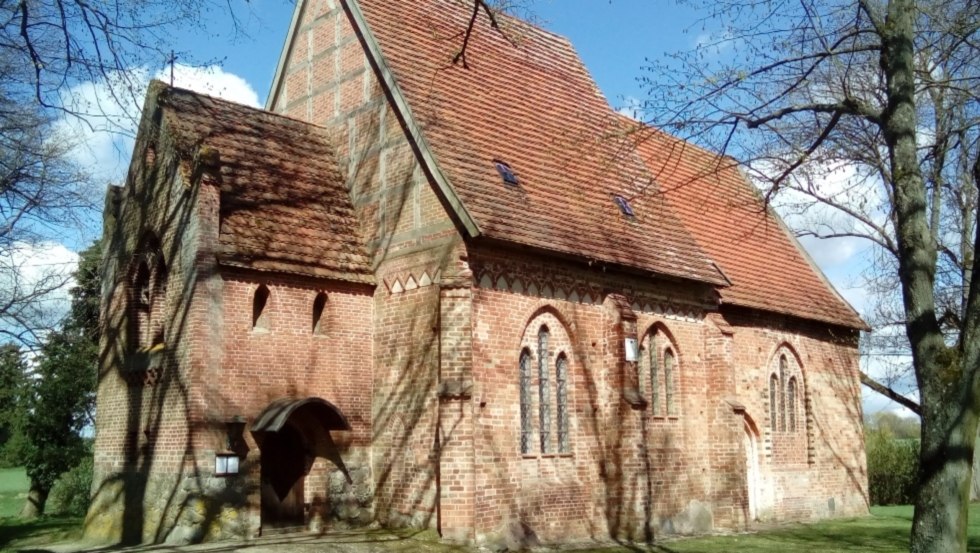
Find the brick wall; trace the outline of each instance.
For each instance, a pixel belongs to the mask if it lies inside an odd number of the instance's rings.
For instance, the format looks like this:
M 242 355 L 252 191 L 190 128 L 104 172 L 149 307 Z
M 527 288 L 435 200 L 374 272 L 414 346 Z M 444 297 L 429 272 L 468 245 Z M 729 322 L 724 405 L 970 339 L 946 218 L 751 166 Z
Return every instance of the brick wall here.
M 856 349 L 851 332 L 836 340 L 825 328 L 752 312 L 728 320 L 712 310 L 696 287 L 685 288 L 515 253 L 471 248 L 471 261 L 477 284 L 473 309 L 474 440 L 476 475 L 475 535 L 481 540 L 503 533 L 508 539 L 553 541 L 610 535 L 628 539 L 650 539 L 662 534 L 701 532 L 713 527 L 741 528 L 755 516 L 764 519 L 795 520 L 866 512 L 862 441 L 860 434 L 859 392 L 853 371 Z M 571 446 L 568 454 L 521 453 L 520 361 L 522 348 L 534 352 L 537 332 L 543 323 L 551 330 L 549 352 L 570 351 L 572 374 L 569 391 Z M 774 458 L 771 432 L 767 432 L 765 379 L 755 374 L 770 361 L 756 354 L 753 371 L 747 368 L 746 352 L 764 352 L 770 359 L 789 344 L 834 360 L 830 363 L 803 362 L 786 374 L 806 381 L 807 393 L 800 392 L 798 434 L 813 439 L 797 440 L 782 431 Z M 660 385 L 659 410 L 654 410 L 650 378 L 642 374 L 650 365 L 626 363 L 622 340 L 631 334 L 639 339 L 642 358 L 655 332 L 661 351 L 669 347 L 676 358 L 675 411 L 666 411 L 663 381 Z M 758 462 L 752 478 L 759 490 L 750 495 L 749 431 L 757 433 Z M 627 298 L 625 308 L 609 298 L 617 295 Z M 532 421 L 534 440 L 539 436 L 536 419 Z M 537 414 L 536 391 L 531 410 Z
M 441 362 L 445 356 L 446 378 L 462 383 L 458 368 L 468 364 L 458 342 L 468 335 L 458 328 L 441 325 L 440 320 L 469 310 L 466 296 L 442 303 L 461 282 L 468 282 L 461 240 L 454 224 L 419 163 L 399 116 L 392 110 L 378 76 L 378 68 L 371 65 L 341 3 L 323 0 L 307 3 L 286 62 L 284 84 L 272 102 L 275 111 L 316 123 L 329 129 L 359 219 L 362 236 L 372 256 L 380 282 L 374 300 L 374 338 L 373 471 L 376 516 L 387 524 L 438 527 L 446 534 L 467 540 L 471 518 L 456 509 L 444 510 L 448 520 L 440 521 L 436 507 L 440 488 L 444 504 L 467 509 L 468 492 L 458 493 L 468 485 L 460 475 L 467 474 L 468 422 L 460 416 L 464 396 L 457 393 L 440 398 Z

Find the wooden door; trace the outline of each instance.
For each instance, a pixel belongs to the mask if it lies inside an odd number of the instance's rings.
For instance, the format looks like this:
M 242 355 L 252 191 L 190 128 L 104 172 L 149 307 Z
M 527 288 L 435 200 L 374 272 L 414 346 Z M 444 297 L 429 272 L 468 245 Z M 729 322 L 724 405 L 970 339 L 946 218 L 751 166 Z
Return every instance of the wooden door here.
M 304 484 L 307 462 L 307 452 L 301 436 L 293 427 L 287 424 L 278 432 L 270 432 L 264 437 L 261 448 L 261 479 L 262 523 L 263 531 L 274 529 L 302 529 L 305 525 L 304 494 Z

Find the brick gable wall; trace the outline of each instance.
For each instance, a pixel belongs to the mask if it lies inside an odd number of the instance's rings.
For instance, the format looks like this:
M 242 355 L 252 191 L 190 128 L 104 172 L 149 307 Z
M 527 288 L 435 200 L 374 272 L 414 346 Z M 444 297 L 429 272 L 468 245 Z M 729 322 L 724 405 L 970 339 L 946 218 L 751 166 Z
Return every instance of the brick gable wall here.
M 465 345 L 469 335 L 447 320 L 457 316 L 465 319 L 469 304 L 466 295 L 452 299 L 459 282 L 468 283 L 460 235 L 420 165 L 398 115 L 394 112 L 346 12 L 340 2 L 309 1 L 299 22 L 285 68 L 284 85 L 272 102 L 274 111 L 321 125 L 330 130 L 342 172 L 346 175 L 349 192 L 362 225 L 360 231 L 372 257 L 379 282 L 373 302 L 374 346 L 373 398 L 375 514 L 383 522 L 396 525 L 433 526 L 451 534 L 456 524 L 465 529 L 457 536 L 465 540 L 471 519 L 460 510 L 445 510 L 453 520 L 439 521 L 435 504 L 440 484 L 442 504 L 466 509 L 470 490 L 465 480 L 469 423 L 451 403 L 467 400 L 459 393 L 440 399 L 440 386 L 444 379 L 455 382 L 448 386 L 458 391 L 466 379 L 459 371 L 468 364 Z M 463 464 L 440 472 L 440 465 L 458 463 Z

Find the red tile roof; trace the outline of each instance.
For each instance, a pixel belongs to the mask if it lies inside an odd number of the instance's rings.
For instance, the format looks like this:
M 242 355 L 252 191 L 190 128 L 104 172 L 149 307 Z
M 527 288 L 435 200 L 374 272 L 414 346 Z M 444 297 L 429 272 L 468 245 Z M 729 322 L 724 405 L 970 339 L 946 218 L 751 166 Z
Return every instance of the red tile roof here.
M 481 236 L 681 278 L 723 285 L 724 279 L 657 192 L 657 187 L 635 152 L 608 138 L 618 129 L 618 121 L 568 40 L 509 17 L 501 18 L 502 34 L 492 29 L 481 11 L 468 47 L 468 69 L 451 63 L 472 12 L 471 5 L 452 0 L 357 0 L 361 12 L 438 165 L 478 227 Z M 505 185 L 492 161 L 504 160 L 519 178 L 519 186 Z M 636 218 L 625 217 L 612 199 L 615 193 L 630 198 Z
M 279 271 L 368 283 L 373 282 L 373 273 L 365 249 L 359 240 L 359 225 L 324 129 L 301 121 L 154 82 L 152 86 L 161 89 L 157 101 L 163 108 L 165 126 L 173 136 L 179 154 L 189 158 L 207 151 L 220 166 L 220 208 L 219 259 L 224 264 L 262 270 Z
M 712 257 L 733 284 L 721 290 L 722 303 L 764 310 L 861 329 L 868 327 L 853 309 L 841 298 L 809 259 L 775 214 L 765 204 L 761 196 L 742 174 L 733 160 L 702 149 L 657 130 L 644 128 L 635 133 L 633 142 L 660 186 L 660 192 L 704 250 Z M 628 125 L 636 128 L 636 122 L 628 121 Z

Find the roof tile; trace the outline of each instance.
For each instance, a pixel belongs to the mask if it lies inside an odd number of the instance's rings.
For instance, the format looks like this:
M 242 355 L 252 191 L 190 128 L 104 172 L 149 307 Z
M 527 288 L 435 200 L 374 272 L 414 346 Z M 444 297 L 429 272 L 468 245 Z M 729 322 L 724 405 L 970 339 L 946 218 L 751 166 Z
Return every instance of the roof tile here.
M 177 88 L 167 87 L 158 95 L 167 127 L 173 133 L 179 150 L 187 157 L 206 149 L 217 152 L 220 180 L 219 260 L 228 265 L 369 283 L 374 281 L 369 259 L 359 237 L 359 224 L 324 129 L 301 121 Z
M 568 40 L 513 18 L 501 16 L 502 33 L 492 29 L 482 12 L 472 34 L 467 55 L 468 69 L 451 63 L 473 10 L 453 0 L 425 0 L 419 1 L 361 0 L 357 3 L 441 169 L 486 237 L 646 270 L 663 275 L 720 284 L 725 281 L 664 201 L 657 200 L 656 186 L 640 159 L 611 136 L 618 130 L 617 117 L 610 109 Z M 505 161 L 519 177 L 519 186 L 505 186 L 492 161 Z M 624 217 L 613 200 L 614 193 L 631 199 L 636 217 Z

